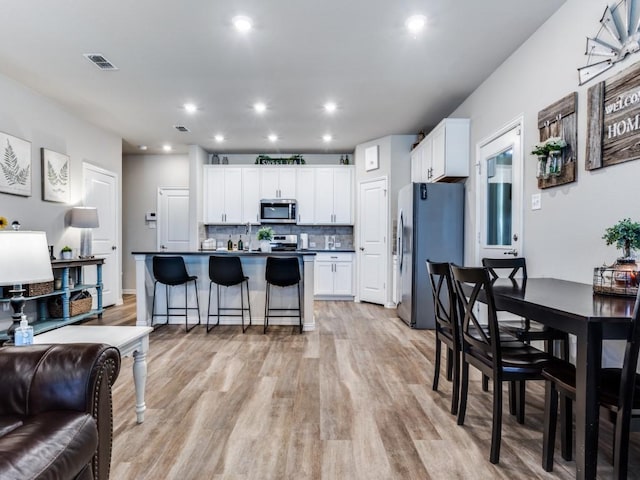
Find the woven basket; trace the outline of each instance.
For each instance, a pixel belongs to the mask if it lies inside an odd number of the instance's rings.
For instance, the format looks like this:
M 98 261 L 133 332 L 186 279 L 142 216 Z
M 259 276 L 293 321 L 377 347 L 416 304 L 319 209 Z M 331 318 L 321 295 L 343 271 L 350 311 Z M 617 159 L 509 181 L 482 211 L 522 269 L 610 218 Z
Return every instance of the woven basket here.
M 69 302 L 69 315 L 70 317 L 89 312 L 92 306 L 92 297 L 89 297 Z M 62 297 L 60 296 L 52 299 L 48 302 L 48 307 L 50 318 L 59 318 L 63 317 L 62 306 Z
M 24 288 L 26 289 L 25 296 L 30 297 L 48 294 L 53 292 L 54 288 L 54 281 L 49 281 L 45 282 L 31 284 L 27 284 Z

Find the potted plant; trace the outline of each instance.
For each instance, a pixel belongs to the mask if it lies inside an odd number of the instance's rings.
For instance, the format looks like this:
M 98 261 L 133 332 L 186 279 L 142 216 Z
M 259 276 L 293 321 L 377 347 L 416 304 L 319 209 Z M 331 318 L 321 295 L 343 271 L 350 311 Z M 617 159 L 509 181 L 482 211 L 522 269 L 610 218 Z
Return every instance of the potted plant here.
M 560 137 L 549 137 L 545 142 L 549 152 L 549 168 L 548 168 L 550 175 L 554 176 L 558 176 L 561 174 L 562 166 L 562 149 L 566 147 L 567 145 L 566 141 Z
M 616 244 L 616 247 L 623 250 L 623 257 L 618 258 L 619 263 L 624 262 L 635 261 L 631 254 L 631 250 L 640 248 L 640 223 L 631 221 L 629 217 L 620 221 L 613 226 L 606 229 L 603 237 L 608 245 Z
M 61 250 L 61 258 L 64 259 L 68 260 L 72 258 L 72 248 L 67 245 L 68 246 L 64 246 Z
M 547 159 L 549 151 L 548 147 L 545 141 L 540 143 L 534 144 L 532 148 L 531 154 L 536 156 L 538 160 L 536 178 L 547 178 L 548 175 L 547 170 Z
M 257 232 L 257 237 L 260 243 L 260 248 L 262 252 L 271 252 L 271 243 L 270 243 L 273 238 L 274 232 L 272 228 L 267 226 L 259 228 Z

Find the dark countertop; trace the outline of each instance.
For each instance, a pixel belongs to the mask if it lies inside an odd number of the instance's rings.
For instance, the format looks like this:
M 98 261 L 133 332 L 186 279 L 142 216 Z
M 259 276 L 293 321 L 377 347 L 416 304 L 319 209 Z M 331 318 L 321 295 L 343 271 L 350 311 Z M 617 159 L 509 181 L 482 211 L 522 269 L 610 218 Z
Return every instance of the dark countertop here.
M 303 252 L 327 253 L 355 253 L 355 249 L 320 249 L 315 248 L 311 249 L 305 250 L 300 250 Z
M 135 251 L 131 253 L 134 255 L 168 255 L 191 256 L 225 255 L 230 255 L 246 257 L 287 256 L 315 256 L 317 252 L 299 250 L 295 251 L 275 251 L 277 252 L 241 251 L 215 250 L 203 250 L 201 249 L 196 251 Z

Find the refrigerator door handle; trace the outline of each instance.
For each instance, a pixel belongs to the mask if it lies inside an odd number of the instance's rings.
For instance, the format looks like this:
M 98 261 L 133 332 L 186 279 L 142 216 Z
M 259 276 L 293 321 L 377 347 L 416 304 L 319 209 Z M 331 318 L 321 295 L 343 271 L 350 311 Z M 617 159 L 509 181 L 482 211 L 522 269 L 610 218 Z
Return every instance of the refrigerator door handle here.
M 397 243 L 399 263 L 399 271 L 401 274 L 403 270 L 404 248 L 404 233 L 403 235 L 404 229 L 404 217 L 402 209 L 399 214 L 398 230 L 397 235 Z

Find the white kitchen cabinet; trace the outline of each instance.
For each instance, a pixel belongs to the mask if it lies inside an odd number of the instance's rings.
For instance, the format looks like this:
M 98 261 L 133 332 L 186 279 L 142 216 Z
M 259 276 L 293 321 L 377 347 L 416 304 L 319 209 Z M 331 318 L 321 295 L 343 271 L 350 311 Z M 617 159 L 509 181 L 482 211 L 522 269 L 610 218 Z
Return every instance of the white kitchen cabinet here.
M 354 254 L 349 252 L 321 252 L 316 255 L 314 266 L 314 295 L 317 299 L 328 298 L 335 298 L 352 299 L 354 294 L 353 291 L 353 258 Z
M 257 167 L 244 167 L 242 170 L 242 223 L 260 224 L 260 169 Z
M 296 167 L 290 167 L 282 166 L 280 167 L 262 167 L 260 173 L 260 194 L 262 199 L 274 199 L 278 198 L 289 199 L 296 199 Z
M 204 223 L 209 224 L 238 224 L 242 223 L 242 170 L 240 167 L 230 167 L 210 166 L 208 165 L 204 167 L 203 181 L 204 215 Z
M 322 167 L 316 169 L 315 178 L 315 224 L 339 224 L 348 225 L 352 224 L 353 171 L 351 167 L 346 167 Z
M 469 176 L 469 119 L 456 119 L 450 118 L 442 121 L 429 133 L 411 153 L 411 174 L 412 182 L 429 182 L 448 181 Z
M 309 225 L 315 223 L 315 168 L 301 167 L 297 169 L 297 223 L 300 225 Z

